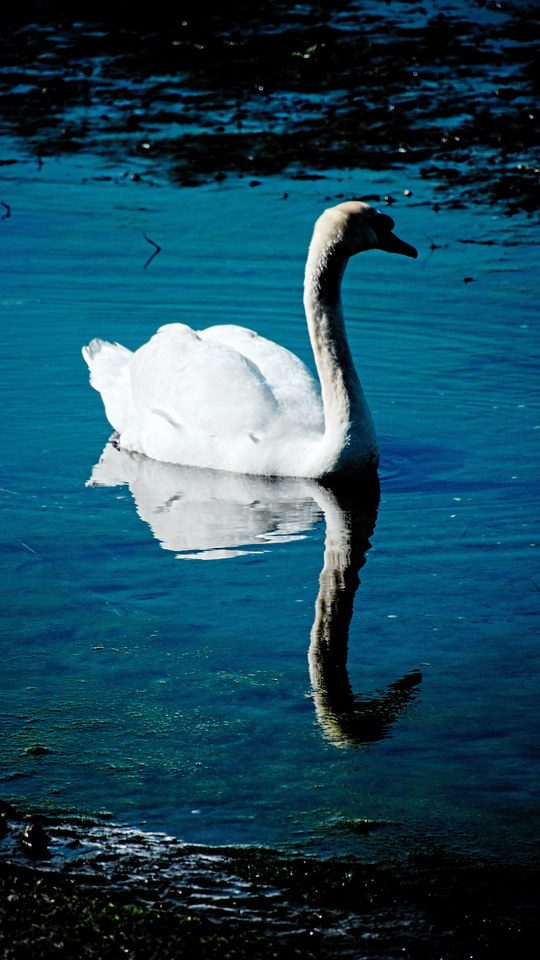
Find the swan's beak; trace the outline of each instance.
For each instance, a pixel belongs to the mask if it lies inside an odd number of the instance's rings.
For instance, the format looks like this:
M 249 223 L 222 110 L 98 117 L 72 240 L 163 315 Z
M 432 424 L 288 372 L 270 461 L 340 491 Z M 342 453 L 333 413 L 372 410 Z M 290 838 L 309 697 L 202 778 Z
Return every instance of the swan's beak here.
M 378 242 L 377 247 L 380 249 L 390 253 L 394 253 L 404 255 L 416 259 L 418 256 L 418 251 L 411 245 L 400 239 L 393 232 L 388 232 L 378 238 Z

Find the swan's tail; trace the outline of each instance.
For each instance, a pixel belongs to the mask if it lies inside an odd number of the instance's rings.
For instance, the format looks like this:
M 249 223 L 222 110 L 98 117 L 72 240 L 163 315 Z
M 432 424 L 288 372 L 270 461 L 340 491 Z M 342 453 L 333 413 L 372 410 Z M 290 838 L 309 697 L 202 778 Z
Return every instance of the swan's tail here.
M 90 381 L 93 387 L 100 392 L 112 385 L 117 379 L 127 362 L 132 356 L 132 352 L 118 343 L 112 343 L 96 338 L 82 348 L 82 354 L 90 370 Z
M 133 410 L 133 405 L 129 372 L 129 362 L 133 355 L 132 351 L 117 343 L 112 343 L 98 339 L 93 339 L 90 343 L 82 348 L 82 354 L 89 368 L 91 385 L 101 394 L 105 407 L 107 417 L 112 426 L 121 434 Z

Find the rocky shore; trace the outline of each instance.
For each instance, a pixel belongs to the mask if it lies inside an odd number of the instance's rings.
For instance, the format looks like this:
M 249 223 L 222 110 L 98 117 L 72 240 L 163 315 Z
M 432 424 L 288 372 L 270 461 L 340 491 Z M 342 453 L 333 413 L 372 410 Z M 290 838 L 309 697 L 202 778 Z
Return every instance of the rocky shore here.
M 368 863 L 348 857 L 324 859 L 251 848 L 205 848 L 185 845 L 171 838 L 113 826 L 19 815 L 10 805 L 3 804 L 3 836 L 0 840 L 0 955 L 6 960 L 83 957 L 101 959 L 124 956 L 139 960 L 178 958 L 324 958 L 328 960 L 351 957 L 378 960 L 399 957 L 409 960 L 495 960 L 512 955 L 528 956 L 528 945 L 538 934 L 537 900 L 539 872 L 529 858 L 510 864 L 450 854 L 429 843 L 394 862 Z

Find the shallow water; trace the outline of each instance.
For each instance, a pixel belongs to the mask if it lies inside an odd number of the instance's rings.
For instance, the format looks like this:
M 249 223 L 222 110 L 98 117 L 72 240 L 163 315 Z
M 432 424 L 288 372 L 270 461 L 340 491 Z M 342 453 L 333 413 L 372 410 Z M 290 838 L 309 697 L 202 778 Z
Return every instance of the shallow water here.
M 372 175 L 312 184 L 269 179 L 255 190 L 245 185 L 176 189 L 163 182 L 96 182 L 100 164 L 81 157 L 8 171 L 1 189 L 12 215 L 1 223 L 4 239 L 2 406 L 6 416 L 2 470 L 3 737 L 1 742 L 2 796 L 22 809 L 109 816 L 115 821 L 209 845 L 255 844 L 314 853 L 396 857 L 429 840 L 465 853 L 529 859 L 536 838 L 537 780 L 533 757 L 538 732 L 534 617 L 537 592 L 534 460 L 540 425 L 534 361 L 535 229 L 528 221 L 479 210 L 432 211 L 420 181 Z M 311 683 L 307 657 L 326 537 L 347 535 L 348 506 L 314 484 L 260 481 L 157 466 L 108 449 L 91 486 L 86 485 L 110 432 L 98 396 L 89 387 L 79 347 L 94 335 L 137 346 L 161 323 L 177 320 L 201 327 L 219 321 L 243 323 L 285 344 L 311 363 L 301 304 L 303 261 L 312 223 L 331 195 L 394 194 L 411 189 L 393 208 L 398 232 L 421 250 L 416 263 L 373 252 L 351 262 L 344 287 L 351 345 L 382 440 L 380 507 L 367 507 L 352 532 L 357 567 L 369 547 L 350 631 L 347 667 L 354 698 Z M 328 626 L 343 671 L 343 624 Z M 159 255 L 144 269 L 151 250 L 142 232 L 162 246 Z

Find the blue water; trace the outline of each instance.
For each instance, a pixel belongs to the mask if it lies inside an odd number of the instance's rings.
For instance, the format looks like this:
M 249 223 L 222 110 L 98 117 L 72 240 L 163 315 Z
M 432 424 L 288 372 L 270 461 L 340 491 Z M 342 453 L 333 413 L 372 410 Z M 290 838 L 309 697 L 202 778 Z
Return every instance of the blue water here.
M 115 177 L 110 183 L 90 179 L 104 173 L 97 161 L 81 157 L 5 169 L 0 198 L 10 205 L 12 215 L 0 223 L 3 250 L 1 407 L 4 414 L 1 477 L 2 737 L 0 747 L 1 795 L 21 808 L 98 815 L 205 844 L 255 844 L 333 854 L 396 852 L 425 837 L 461 850 L 511 856 L 528 855 L 537 832 L 537 773 L 533 762 L 538 732 L 536 613 L 538 590 L 535 458 L 540 426 L 535 305 L 538 234 L 530 221 L 481 208 L 433 211 L 420 178 L 392 175 L 333 175 L 321 183 L 269 179 L 253 190 L 246 181 L 192 189 Z M 332 197 L 392 193 L 397 232 L 421 251 L 417 262 L 373 252 L 351 261 L 343 291 L 350 341 L 381 439 L 381 503 L 355 602 L 347 664 L 352 690 L 365 701 L 413 670 L 421 670 L 422 681 L 378 738 L 355 742 L 334 734 L 317 709 L 308 671 L 307 655 L 329 519 L 316 489 L 300 484 L 243 483 L 127 464 L 109 448 L 119 486 L 86 486 L 110 433 L 98 395 L 89 386 L 79 347 L 95 335 L 136 348 L 161 324 L 177 320 L 201 327 L 218 322 L 245 324 L 284 344 L 312 365 L 300 298 L 303 264 L 313 222 Z M 142 233 L 162 246 L 159 255 L 144 269 L 152 250 Z M 376 832 L 358 832 L 363 820 L 382 824 Z

